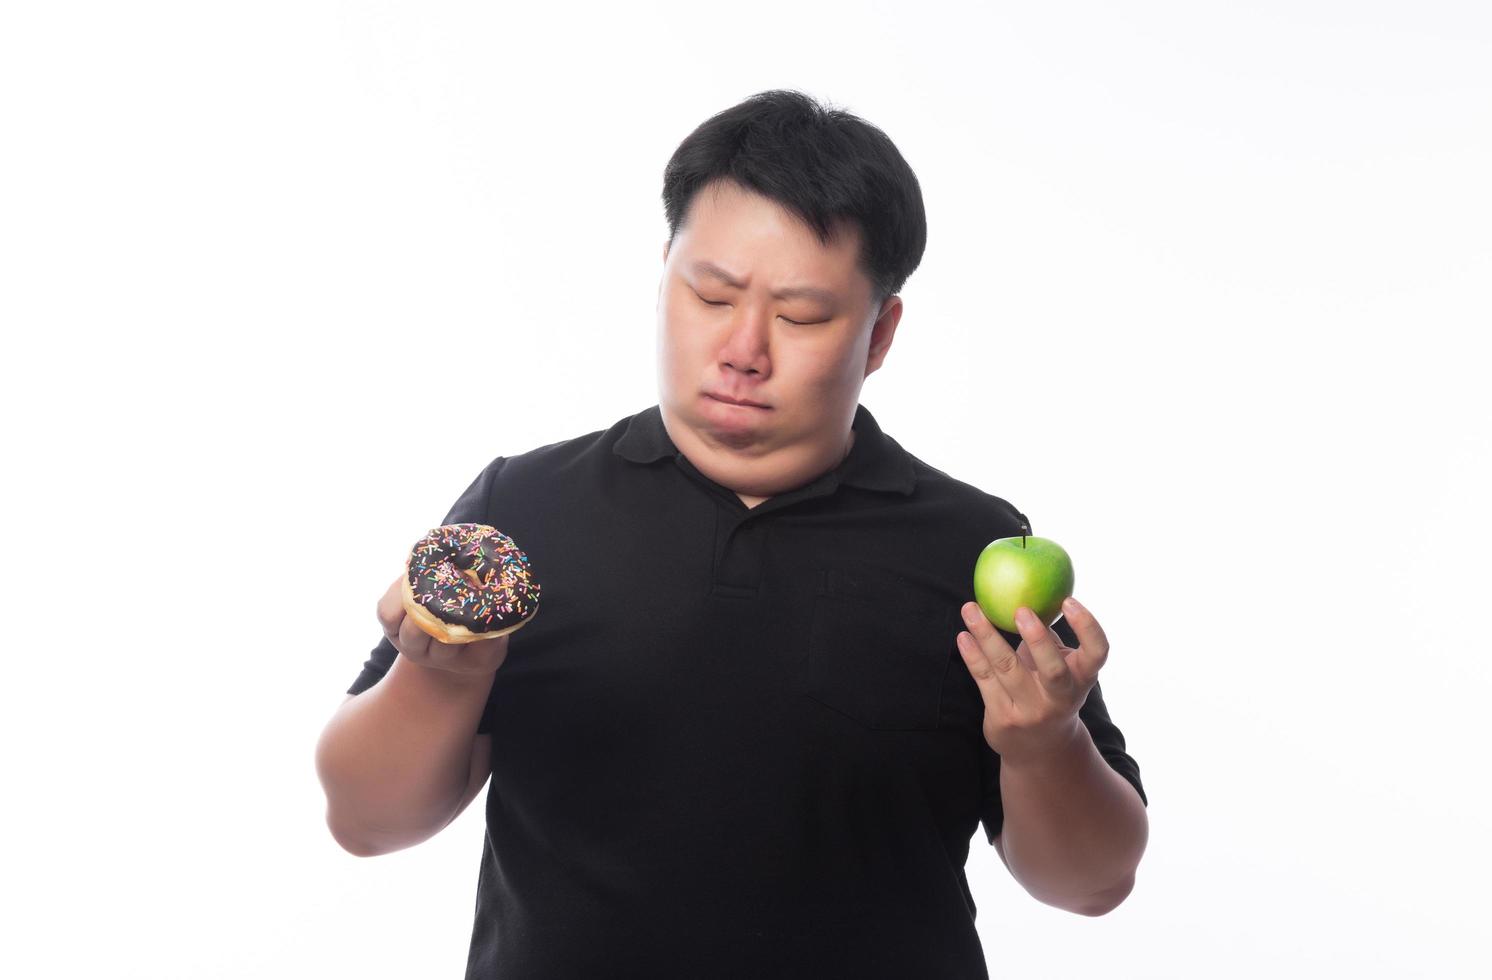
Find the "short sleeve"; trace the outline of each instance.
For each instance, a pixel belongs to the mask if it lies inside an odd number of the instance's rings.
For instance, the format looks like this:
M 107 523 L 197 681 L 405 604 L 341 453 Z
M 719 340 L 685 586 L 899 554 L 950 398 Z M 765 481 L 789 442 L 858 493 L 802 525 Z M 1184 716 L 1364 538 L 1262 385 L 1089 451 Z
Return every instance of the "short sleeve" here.
M 1084 704 L 1079 709 L 1079 718 L 1084 724 L 1104 760 L 1136 789 L 1143 803 L 1148 807 L 1148 798 L 1143 787 L 1137 762 L 1128 754 L 1125 738 L 1110 716 L 1102 694 L 1101 683 L 1096 680 Z M 981 800 L 980 819 L 985 828 L 987 839 L 992 844 L 1001 831 L 1003 824 L 1003 810 L 999 788 L 999 756 L 985 744 L 981 745 Z M 1052 628 L 1067 646 L 1076 647 L 1080 642 L 1064 617 L 1058 619 Z M 1009 641 L 1013 634 L 1004 634 Z
M 487 465 L 460 496 L 436 526 L 458 523 L 477 523 L 490 524 L 491 505 L 497 476 L 506 458 L 500 456 Z M 387 637 L 381 637 L 365 662 L 360 673 L 346 693 L 356 695 L 370 688 L 385 676 L 397 655 L 397 650 Z

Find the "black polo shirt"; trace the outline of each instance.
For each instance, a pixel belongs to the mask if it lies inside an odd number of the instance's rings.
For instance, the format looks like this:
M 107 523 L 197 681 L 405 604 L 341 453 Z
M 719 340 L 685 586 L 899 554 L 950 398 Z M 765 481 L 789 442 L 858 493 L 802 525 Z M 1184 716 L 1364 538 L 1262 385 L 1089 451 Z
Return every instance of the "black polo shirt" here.
M 478 729 L 492 736 L 492 770 L 468 977 L 531 980 L 591 978 L 961 978 L 987 978 L 964 867 L 971 837 L 982 820 L 988 841 L 1002 828 L 997 757 L 981 736 L 982 700 L 955 646 L 977 556 L 989 540 L 1018 533 L 1023 516 L 1007 502 L 948 476 L 908 454 L 858 406 L 853 447 L 842 463 L 809 484 L 751 507 L 699 472 L 669 439 L 656 405 L 600 431 L 492 461 L 440 521 L 489 523 L 509 534 L 529 555 L 543 594 L 537 617 L 513 635 Z M 1095 686 L 1080 715 L 1105 759 L 1144 796 L 1138 769 Z M 349 693 L 362 692 L 382 678 L 396 652 L 381 640 Z M 1054 628 L 1070 646 L 1077 640 L 1061 620 Z

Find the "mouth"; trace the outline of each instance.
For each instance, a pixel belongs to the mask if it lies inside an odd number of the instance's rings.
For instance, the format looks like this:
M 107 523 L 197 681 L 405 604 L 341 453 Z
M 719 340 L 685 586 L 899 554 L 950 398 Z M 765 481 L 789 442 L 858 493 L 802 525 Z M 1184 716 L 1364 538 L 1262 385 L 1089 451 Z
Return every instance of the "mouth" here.
M 706 397 L 722 403 L 739 407 L 767 410 L 769 406 L 746 400 L 737 400 L 721 395 L 705 392 Z

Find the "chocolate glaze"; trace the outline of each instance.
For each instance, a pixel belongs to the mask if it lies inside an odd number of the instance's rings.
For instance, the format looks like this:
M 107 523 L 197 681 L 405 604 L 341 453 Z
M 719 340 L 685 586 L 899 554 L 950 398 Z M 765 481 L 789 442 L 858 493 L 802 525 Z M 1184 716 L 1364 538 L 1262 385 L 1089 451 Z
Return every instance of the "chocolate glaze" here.
M 529 559 L 507 535 L 485 524 L 461 523 L 434 528 L 411 548 L 408 575 L 415 601 L 444 623 L 463 626 L 475 633 L 495 632 L 515 624 L 531 616 L 540 599 L 540 587 L 531 572 Z

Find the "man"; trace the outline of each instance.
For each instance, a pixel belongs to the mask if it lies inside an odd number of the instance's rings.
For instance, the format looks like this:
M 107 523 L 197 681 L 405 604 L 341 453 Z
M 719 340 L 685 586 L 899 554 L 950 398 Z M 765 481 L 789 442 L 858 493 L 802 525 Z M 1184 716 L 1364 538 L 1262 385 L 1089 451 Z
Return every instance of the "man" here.
M 677 149 L 664 174 L 669 235 L 658 296 L 659 404 L 600 431 L 489 463 L 442 521 L 494 524 L 527 551 L 545 594 L 536 618 L 511 636 L 454 647 L 431 640 L 401 611 L 397 578 L 377 607 L 385 634 L 321 739 L 317 755 L 333 836 L 353 854 L 374 855 L 413 845 L 444 828 L 488 783 L 485 838 L 468 978 L 963 978 L 987 976 L 963 865 L 979 822 L 1017 880 L 1038 900 L 1085 915 L 1105 914 L 1129 894 L 1148 831 L 1140 775 L 1095 683 L 1109 646 L 1095 616 L 1076 607 L 1051 628 L 1029 622 L 1018 637 L 997 632 L 968 597 L 974 560 L 985 543 L 1030 527 L 1011 505 L 923 464 L 883 433 L 857 399 L 865 378 L 883 364 L 904 310 L 898 291 L 923 254 L 925 222 L 917 179 L 882 131 L 794 92 L 765 92 L 706 121 Z

